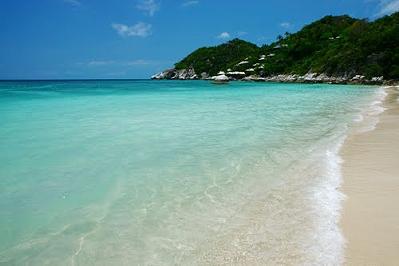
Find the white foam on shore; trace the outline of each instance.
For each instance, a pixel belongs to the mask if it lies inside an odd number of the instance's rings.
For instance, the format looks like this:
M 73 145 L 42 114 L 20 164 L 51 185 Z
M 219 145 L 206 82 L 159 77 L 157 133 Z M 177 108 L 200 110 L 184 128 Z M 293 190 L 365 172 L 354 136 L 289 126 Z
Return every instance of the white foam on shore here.
M 315 189 L 314 198 L 320 213 L 318 216 L 319 221 L 319 225 L 318 229 L 315 233 L 315 238 L 321 238 L 322 241 L 320 249 L 324 249 L 322 254 L 327 256 L 320 259 L 321 265 L 343 265 L 345 262 L 344 253 L 347 243 L 339 224 L 342 213 L 342 202 L 347 197 L 340 189 L 343 181 L 342 168 L 343 159 L 340 155 L 340 151 L 347 137 L 353 133 L 357 134 L 374 130 L 379 122 L 379 115 L 385 111 L 383 104 L 388 94 L 386 91 L 387 87 L 379 87 L 376 91 L 370 104 L 366 105 L 359 113 L 354 116 L 353 121 L 355 124 L 353 128 L 347 132 L 346 136 L 342 137 L 335 146 L 333 146 L 326 151 L 324 181 L 314 188 Z
M 322 170 L 320 181 L 313 189 L 312 198 L 315 203 L 316 219 L 317 226 L 312 239 L 319 245 L 312 245 L 310 250 L 312 254 L 320 254 L 320 257 L 313 261 L 315 265 L 343 265 L 345 261 L 344 256 L 344 250 L 346 245 L 346 241 L 339 225 L 339 221 L 342 213 L 342 202 L 346 196 L 339 190 L 343 181 L 342 166 L 343 160 L 340 155 L 340 151 L 344 143 L 346 138 L 354 128 L 355 133 L 361 133 L 374 130 L 379 122 L 379 115 L 385 111 L 383 104 L 387 96 L 386 87 L 382 87 L 377 89 L 370 103 L 364 107 L 362 111 L 354 117 L 355 127 L 351 130 L 347 130 L 347 134 L 334 143 L 327 149 L 322 163 L 325 167 Z
M 388 95 L 386 91 L 387 87 L 381 87 L 376 90 L 373 101 L 360 112 L 360 113 L 352 120 L 358 124 L 355 128 L 355 133 L 362 133 L 374 130 L 379 121 L 379 115 L 385 111 L 385 108 L 383 107 L 383 103 L 387 95 Z
M 342 205 L 342 201 L 345 197 L 343 193 L 339 191 L 342 181 L 341 165 L 343 161 L 340 156 L 339 152 L 346 137 L 341 137 L 335 145 L 331 145 L 326 151 L 321 162 L 322 167 L 321 169 L 319 181 L 312 189 L 311 198 L 314 203 L 314 210 L 316 226 L 309 243 L 310 251 L 314 255 L 311 265 L 342 265 L 344 261 L 344 252 L 345 240 L 339 226 L 339 222 L 341 214 Z

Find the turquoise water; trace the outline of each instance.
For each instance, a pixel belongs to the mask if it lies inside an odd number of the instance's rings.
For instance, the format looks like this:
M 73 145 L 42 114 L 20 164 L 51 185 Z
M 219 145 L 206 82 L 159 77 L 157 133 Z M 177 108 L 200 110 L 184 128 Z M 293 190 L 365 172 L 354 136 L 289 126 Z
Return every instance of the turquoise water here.
M 343 242 L 337 223 L 342 195 L 338 191 L 340 180 L 338 150 L 345 136 L 372 113 L 370 108 L 378 102 L 379 89 L 372 87 L 292 84 L 234 83 L 220 87 L 204 81 L 94 81 L 44 82 L 0 82 L 0 265 L 136 265 L 305 264 L 335 264 L 341 262 Z

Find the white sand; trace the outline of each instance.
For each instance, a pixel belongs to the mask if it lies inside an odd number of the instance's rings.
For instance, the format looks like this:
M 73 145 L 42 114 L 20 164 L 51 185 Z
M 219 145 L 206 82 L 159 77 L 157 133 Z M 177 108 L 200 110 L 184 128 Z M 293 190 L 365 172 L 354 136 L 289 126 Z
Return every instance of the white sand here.
M 343 169 L 344 182 L 342 190 L 348 196 L 344 203 L 344 208 L 341 223 L 344 235 L 347 241 L 347 246 L 345 252 L 346 265 L 399 265 L 399 112 L 398 91 L 394 88 L 387 89 L 388 95 L 384 103 L 386 111 L 379 116 L 380 120 L 375 130 L 350 136 L 343 147 L 342 154 L 344 160 Z

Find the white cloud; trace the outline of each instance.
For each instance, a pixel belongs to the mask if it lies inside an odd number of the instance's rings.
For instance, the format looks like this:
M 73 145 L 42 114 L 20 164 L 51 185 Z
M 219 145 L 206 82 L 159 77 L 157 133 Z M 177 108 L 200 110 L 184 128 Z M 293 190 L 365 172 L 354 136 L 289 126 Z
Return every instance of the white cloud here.
M 380 16 L 382 16 L 391 14 L 397 11 L 399 11 L 399 0 L 380 0 L 380 9 L 378 13 L 375 15 Z
M 146 37 L 152 34 L 151 30 L 152 26 L 153 25 L 141 22 L 138 22 L 137 24 L 130 26 L 123 24 L 113 23 L 112 26 L 117 32 L 120 36 L 127 37 L 135 36 L 136 37 Z
M 153 16 L 160 8 L 160 4 L 154 0 L 140 0 L 140 1 L 136 6 L 136 8 L 143 11 L 150 16 Z
M 199 4 L 199 1 L 197 0 L 191 0 L 187 1 L 184 1 L 182 4 L 183 7 L 187 7 Z
M 64 2 L 69 4 L 73 6 L 80 6 L 81 4 L 81 2 L 77 0 L 64 0 Z
M 217 37 L 217 38 L 222 39 L 227 39 L 231 37 L 229 33 L 227 32 L 224 32 L 220 33 Z
M 281 24 L 280 22 L 280 27 L 287 29 L 291 27 L 291 23 L 289 22 L 282 22 Z

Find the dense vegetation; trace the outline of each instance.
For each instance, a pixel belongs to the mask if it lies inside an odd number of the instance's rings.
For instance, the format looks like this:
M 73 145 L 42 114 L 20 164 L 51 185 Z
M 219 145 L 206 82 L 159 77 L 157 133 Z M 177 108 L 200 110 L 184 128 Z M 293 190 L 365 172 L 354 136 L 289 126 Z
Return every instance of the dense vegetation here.
M 193 68 L 197 74 L 204 72 L 213 75 L 220 71 L 243 71 L 262 76 L 268 76 L 278 74 L 304 74 L 309 72 L 324 73 L 333 76 L 352 76 L 358 74 L 364 75 L 368 78 L 376 76 L 383 76 L 387 79 L 399 79 L 399 12 L 371 22 L 365 20 L 352 18 L 348 16 L 327 16 L 305 27 L 297 33 L 291 34 L 287 33 L 283 36 L 279 36 L 275 42 L 259 47 L 243 40 L 235 39 L 219 46 L 201 48 L 195 51 L 175 65 L 176 69 Z M 249 62 L 247 63 L 238 64 L 243 61 Z
M 235 67 L 234 66 L 236 62 L 248 57 L 255 58 L 259 53 L 259 47 L 254 44 L 239 39 L 235 39 L 224 44 L 214 47 L 210 47 L 200 48 L 195 51 L 174 66 L 179 69 L 187 68 L 191 66 L 195 69 L 196 73 L 201 73 L 205 72 L 214 75 L 221 70 L 226 70 L 231 67 Z

